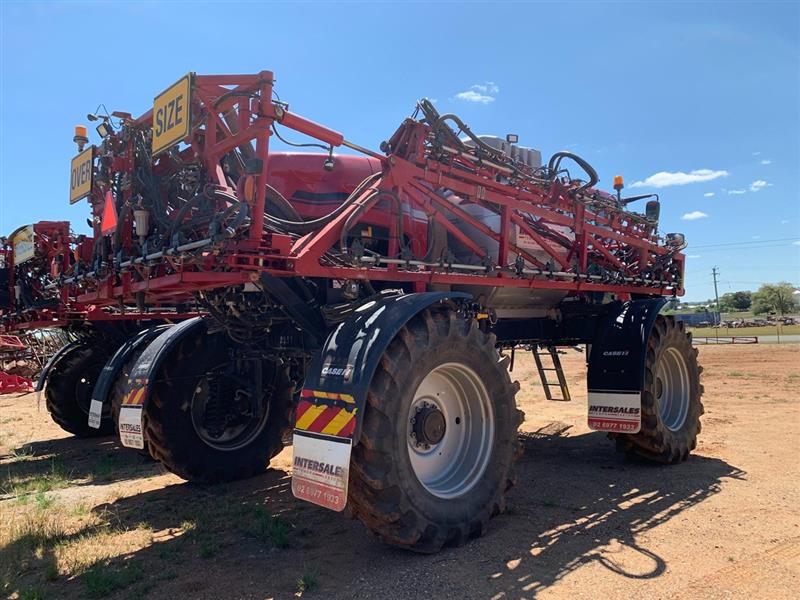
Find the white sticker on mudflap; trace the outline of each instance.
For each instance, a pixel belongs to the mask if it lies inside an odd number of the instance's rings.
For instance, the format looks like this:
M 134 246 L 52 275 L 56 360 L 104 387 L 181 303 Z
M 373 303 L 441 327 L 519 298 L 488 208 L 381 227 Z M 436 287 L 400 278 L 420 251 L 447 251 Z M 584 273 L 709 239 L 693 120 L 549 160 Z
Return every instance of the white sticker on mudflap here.
M 352 439 L 311 433 L 295 428 L 293 440 L 293 459 L 292 492 L 295 497 L 335 511 L 342 511 L 346 506 L 349 472 L 349 464 L 352 445 Z
M 88 419 L 88 426 L 95 429 L 99 429 L 101 424 L 103 403 L 100 401 L 92 398 Z
M 588 426 L 592 429 L 598 431 L 633 434 L 640 431 L 641 423 L 641 392 L 634 392 L 588 391 Z
M 142 406 L 129 406 L 123 405 L 120 410 L 118 425 L 121 442 L 125 447 L 143 449 L 144 447 L 144 441 L 142 431 L 141 419 L 142 415 Z

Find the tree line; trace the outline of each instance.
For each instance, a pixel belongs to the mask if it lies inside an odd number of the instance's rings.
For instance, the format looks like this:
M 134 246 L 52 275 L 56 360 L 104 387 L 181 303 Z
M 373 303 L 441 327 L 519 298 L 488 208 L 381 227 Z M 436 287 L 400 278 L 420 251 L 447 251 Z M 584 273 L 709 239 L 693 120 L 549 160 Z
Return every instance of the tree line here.
M 773 314 L 784 315 L 796 313 L 800 310 L 800 294 L 796 294 L 797 288 L 788 282 L 781 282 L 773 284 L 762 284 L 755 293 L 748 290 L 725 293 L 719 298 L 720 312 L 752 311 L 754 315 L 767 314 Z M 708 300 L 706 304 L 710 307 L 715 307 L 715 300 Z M 699 308 L 695 310 L 706 310 Z

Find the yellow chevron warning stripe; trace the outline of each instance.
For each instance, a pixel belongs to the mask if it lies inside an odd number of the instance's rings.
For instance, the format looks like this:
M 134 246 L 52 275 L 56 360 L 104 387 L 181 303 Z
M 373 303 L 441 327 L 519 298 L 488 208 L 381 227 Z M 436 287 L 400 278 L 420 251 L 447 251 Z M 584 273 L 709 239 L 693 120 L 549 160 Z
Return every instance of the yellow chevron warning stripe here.
M 139 388 L 135 388 L 130 391 L 123 402 L 123 405 L 142 405 L 144 402 L 145 393 L 146 389 L 144 386 Z
M 355 418 L 355 413 L 350 413 L 343 409 L 320 431 L 324 434 L 336 435 L 340 433 L 351 420 Z
M 325 411 L 327 407 L 324 405 L 314 405 L 304 412 L 295 423 L 295 427 L 302 430 L 307 429 L 320 414 Z

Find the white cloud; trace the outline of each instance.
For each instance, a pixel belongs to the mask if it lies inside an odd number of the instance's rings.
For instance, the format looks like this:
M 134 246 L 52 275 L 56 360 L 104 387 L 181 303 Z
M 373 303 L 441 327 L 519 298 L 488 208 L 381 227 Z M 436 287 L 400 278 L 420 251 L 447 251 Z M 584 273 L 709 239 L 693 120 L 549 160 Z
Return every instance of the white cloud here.
M 495 94 L 499 92 L 499 87 L 493 82 L 487 82 L 484 84 L 479 84 L 473 85 L 470 89 L 483 93 Z
M 753 182 L 752 182 L 749 188 L 751 192 L 757 192 L 768 186 L 767 182 L 763 180 L 757 180 Z
M 760 162 L 761 165 L 769 165 L 773 162 L 769 159 L 762 159 Z
M 741 195 L 747 193 L 747 189 L 735 189 L 733 190 L 727 190 L 728 195 Z
M 788 224 L 790 221 L 787 219 L 783 219 L 782 221 L 781 219 L 781 224 Z
M 693 255 L 687 255 L 687 258 L 694 259 L 702 258 L 701 257 L 701 255 L 691 254 Z
M 704 193 L 704 197 L 712 197 L 716 194 L 713 192 L 706 192 L 708 193 Z
M 794 245 L 800 246 L 800 240 L 799 240 L 792 242 L 793 246 Z
M 752 154 L 753 156 L 757 156 L 761 155 L 761 154 L 760 150 L 759 152 L 753 152 Z
M 459 93 L 454 96 L 458 99 L 466 101 L 484 104 L 488 104 L 494 101 L 496 99 L 494 97 L 477 93 L 477 92 L 471 90 Z
M 484 104 L 489 104 L 495 100 L 495 95 L 499 93 L 499 87 L 493 82 L 486 82 L 482 84 L 477 84 L 470 86 L 469 90 L 464 91 L 456 94 L 455 98 L 466 101 Z
M 701 211 L 693 211 L 682 215 L 681 219 L 690 221 L 709 217 L 707 216 L 709 215 Z
M 632 188 L 643 187 L 653 187 L 660 188 L 670 186 L 704 182 L 711 181 L 719 178 L 728 176 L 728 172 L 724 170 L 699 169 L 693 170 L 688 173 L 682 172 L 669 172 L 663 171 L 654 174 L 642 181 L 637 181 L 631 184 Z

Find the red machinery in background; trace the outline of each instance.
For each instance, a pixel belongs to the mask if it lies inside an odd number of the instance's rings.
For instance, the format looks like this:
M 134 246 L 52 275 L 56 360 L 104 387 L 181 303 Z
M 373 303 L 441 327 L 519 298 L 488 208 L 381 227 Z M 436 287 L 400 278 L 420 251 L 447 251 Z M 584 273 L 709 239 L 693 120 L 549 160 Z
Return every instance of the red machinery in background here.
M 23 356 L 27 348 L 18 337 L 10 335 L 0 335 L 0 395 L 12 393 L 25 393 L 34 391 L 32 379 L 16 374 L 8 373 L 5 371 L 16 367 L 17 358 Z

